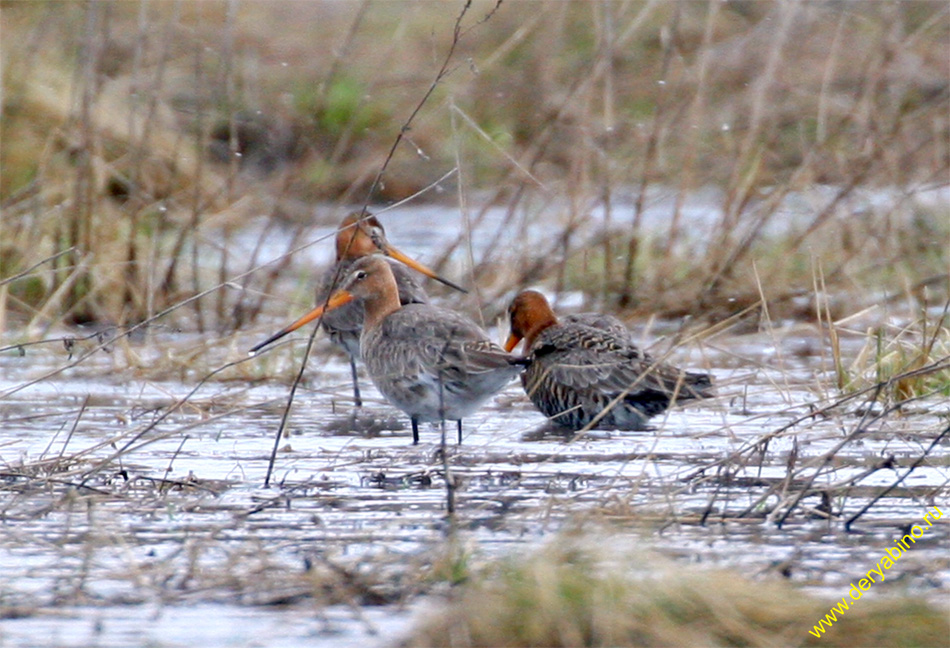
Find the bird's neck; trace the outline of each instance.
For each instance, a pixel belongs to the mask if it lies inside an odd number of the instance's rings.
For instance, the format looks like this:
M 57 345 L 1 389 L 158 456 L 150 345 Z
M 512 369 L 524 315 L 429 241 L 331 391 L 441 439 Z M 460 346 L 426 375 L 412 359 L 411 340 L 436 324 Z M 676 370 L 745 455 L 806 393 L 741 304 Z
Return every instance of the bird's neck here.
M 397 286 L 395 280 L 389 277 L 382 290 L 374 292 L 363 299 L 364 311 L 364 328 L 372 329 L 380 326 L 384 319 L 401 308 Z
M 545 330 L 550 327 L 558 324 L 557 318 L 552 314 L 550 314 L 535 320 L 525 336 L 524 348 L 526 352 L 532 348 L 537 337 Z

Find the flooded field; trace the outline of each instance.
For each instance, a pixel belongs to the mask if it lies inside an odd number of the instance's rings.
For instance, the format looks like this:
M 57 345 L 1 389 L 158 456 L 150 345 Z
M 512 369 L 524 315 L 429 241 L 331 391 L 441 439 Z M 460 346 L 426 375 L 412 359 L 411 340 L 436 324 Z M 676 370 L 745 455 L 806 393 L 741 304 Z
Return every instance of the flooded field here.
M 0 648 L 53 647 L 322 646 L 497 645 L 672 645 L 786 646 L 946 645 L 950 604 L 950 326 L 950 131 L 947 73 L 950 15 L 943 3 L 911 2 L 338 2 L 6 2 L 1 5 L 0 165 Z M 455 426 L 426 425 L 414 446 L 409 421 L 362 378 L 364 408 L 354 408 L 348 363 L 311 324 L 250 357 L 248 350 L 313 307 L 318 280 L 335 259 L 392 245 L 451 282 L 424 284 L 433 303 L 466 314 L 502 343 L 513 296 L 526 288 L 543 291 L 557 314 L 591 311 L 619 316 L 653 358 L 711 376 L 716 395 L 655 416 L 646 430 L 569 433 L 550 426 L 514 381 L 464 422 L 464 440 L 456 444 Z M 887 569 L 833 633 L 816 621 L 874 568 Z M 347 214 L 370 210 L 381 223 L 358 244 L 336 235 Z
M 420 445 L 412 447 L 407 419 L 383 401 L 366 379 L 362 412 L 351 409 L 348 367 L 320 341 L 295 400 L 267 488 L 263 484 L 290 386 L 224 374 L 200 384 L 201 376 L 173 380 L 149 372 L 148 364 L 203 348 L 194 337 L 158 330 L 96 354 L 50 378 L 48 373 L 71 364 L 63 346 L 43 345 L 0 356 L 2 405 L 0 417 L 0 600 L 5 618 L 0 629 L 0 646 L 186 646 L 390 645 L 408 630 L 416 613 L 432 607 L 436 565 L 460 545 L 473 563 L 534 549 L 570 530 L 634 541 L 686 565 L 725 567 L 756 579 L 787 579 L 829 598 L 839 597 L 928 512 L 949 510 L 950 447 L 946 401 L 916 401 L 897 413 L 870 402 L 867 394 L 843 399 L 834 387 L 822 341 L 809 326 L 789 325 L 768 332 L 723 336 L 674 354 L 676 363 L 713 372 L 719 397 L 653 419 L 653 429 L 642 432 L 591 431 L 576 438 L 546 427 L 515 382 L 466 423 L 463 445 L 455 445 L 453 423 L 444 459 L 437 425 L 424 428 Z M 928 528 L 873 595 L 916 594 L 945 606 L 950 590 L 950 526 L 943 520 Z M 239 359 L 256 338 L 246 335 L 219 350 L 222 364 Z M 275 350 L 268 366 L 300 357 L 302 340 Z M 455 489 L 455 519 L 446 515 L 446 466 Z M 245 368 L 268 359 L 241 360 Z

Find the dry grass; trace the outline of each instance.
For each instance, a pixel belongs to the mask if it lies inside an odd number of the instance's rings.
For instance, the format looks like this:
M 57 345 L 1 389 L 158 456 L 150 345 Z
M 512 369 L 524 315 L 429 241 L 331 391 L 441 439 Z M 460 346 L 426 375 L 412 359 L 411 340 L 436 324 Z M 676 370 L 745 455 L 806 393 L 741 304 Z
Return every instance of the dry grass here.
M 254 258 L 236 265 L 227 250 L 230 233 L 257 214 L 302 223 L 333 222 L 346 203 L 404 198 L 455 168 L 461 212 L 502 204 L 512 216 L 504 236 L 517 236 L 513 223 L 554 227 L 551 248 L 513 260 L 487 254 L 471 270 L 489 305 L 511 287 L 543 282 L 583 290 L 591 302 L 609 310 L 721 316 L 757 301 L 762 284 L 782 314 L 809 315 L 794 299 L 810 288 L 813 260 L 822 259 L 829 290 L 838 295 L 886 291 L 913 296 L 918 285 L 948 271 L 946 203 L 931 209 L 915 197 L 922 188 L 944 186 L 950 161 L 947 77 L 949 15 L 940 3 L 680 3 L 614 4 L 510 2 L 478 25 L 494 4 L 477 1 L 463 20 L 462 38 L 448 73 L 412 124 L 374 195 L 366 194 L 387 150 L 426 89 L 447 49 L 457 6 L 434 12 L 427 3 L 66 3 L 56 11 L 40 3 L 8 3 L 3 9 L 3 139 L 0 179 L 3 312 L 34 331 L 58 322 L 137 323 L 178 305 L 183 297 L 209 293 L 177 313 L 201 330 L 245 325 L 259 314 L 263 300 L 258 294 L 220 290 L 225 280 L 271 259 Z M 802 195 L 807 221 L 779 237 L 768 233 Z M 692 195 L 711 186 L 719 190 L 705 207 L 715 215 L 700 226 L 687 208 Z M 284 262 L 241 279 L 242 287 L 270 292 Z M 894 197 L 854 221 L 869 188 Z M 643 224 L 659 195 L 666 215 L 660 228 Z M 477 227 L 482 214 L 473 212 L 471 236 L 491 236 Z M 332 201 L 312 212 L 302 201 Z M 810 195 L 817 183 L 831 189 Z
M 794 646 L 817 645 L 842 646 L 941 646 L 950 630 L 945 614 L 917 600 L 859 601 L 818 640 L 808 633 L 831 605 L 783 583 L 752 581 L 735 573 L 704 570 L 668 564 L 644 551 L 631 550 L 618 539 L 608 552 L 603 536 L 598 539 L 598 547 L 564 536 L 527 559 L 512 559 L 486 568 L 450 594 L 448 604 L 428 616 L 402 646 L 513 646 Z
M 293 379 L 299 345 L 249 361 L 235 332 L 270 311 L 309 303 L 311 268 L 293 267 L 291 253 L 352 205 L 404 199 L 443 176 L 451 178 L 415 200 L 442 199 L 446 217 L 467 225 L 436 266 L 461 258 L 485 313 L 500 312 L 513 289 L 536 284 L 582 293 L 588 306 L 626 315 L 696 316 L 717 323 L 694 339 L 710 346 L 723 331 L 775 330 L 783 317 L 818 321 L 830 338 L 865 334 L 865 307 L 881 322 L 854 361 L 833 344 L 839 385 L 816 376 L 815 402 L 781 405 L 792 371 L 781 370 L 763 413 L 748 413 L 738 384 L 723 383 L 723 420 L 735 410 L 763 427 L 715 457 L 683 463 L 678 477 L 645 496 L 646 472 L 629 479 L 629 461 L 657 462 L 651 451 L 621 454 L 596 490 L 560 499 L 485 449 L 451 458 L 460 476 L 459 517 L 494 507 L 500 480 L 524 491 L 501 502 L 555 508 L 565 503 L 595 517 L 657 515 L 664 524 L 801 521 L 828 525 L 878 503 L 882 473 L 896 497 L 933 502 L 946 486 L 914 490 L 902 482 L 918 465 L 946 462 L 934 449 L 946 435 L 932 395 L 946 390 L 946 323 L 937 313 L 950 294 L 948 66 L 950 13 L 942 3 L 507 2 L 482 25 L 494 2 L 476 1 L 463 21 L 459 49 L 409 130 L 402 130 L 445 57 L 460 6 L 417 2 L 6 3 L 2 6 L 3 118 L 0 128 L 0 322 L 5 360 L 37 343 L 67 345 L 46 372 L 5 388 L 3 400 L 38 383 L 106 375 L 134 384 L 172 383 L 168 397 L 112 410 L 90 397 L 70 416 L 51 415 L 50 449 L 67 439 L 58 456 L 3 457 L 3 517 L 37 527 L 11 539 L 11 547 L 40 546 L 49 512 L 77 520 L 89 534 L 50 549 L 66 565 L 89 564 L 91 572 L 63 570 L 50 597 L 27 598 L 31 615 L 46 604 L 115 603 L 122 595 L 95 599 L 97 579 L 129 584 L 129 602 L 223 599 L 252 604 L 304 601 L 359 606 L 404 600 L 454 584 L 449 613 L 424 627 L 411 643 L 463 645 L 798 644 L 827 605 L 785 587 L 724 574 L 651 572 L 635 557 L 604 556 L 573 544 L 545 549 L 536 559 L 481 568 L 441 546 L 408 563 L 402 555 L 345 560 L 296 553 L 311 542 L 309 525 L 347 502 L 311 483 L 287 486 L 265 503 L 217 499 L 235 483 L 159 477 L 153 466 L 136 475 L 135 462 L 162 442 L 172 443 L 169 471 L 203 426 L 226 436 L 225 425 L 256 407 L 270 417 L 281 405 L 218 396 L 235 384 L 248 391 L 263 378 Z M 946 625 L 917 603 L 868 604 L 818 643 L 929 645 L 946 637 Z M 921 415 L 916 455 L 854 460 L 868 433 L 888 436 L 901 403 L 907 416 Z M 166 560 L 126 552 L 126 531 L 145 518 L 173 520 L 177 510 L 207 534 L 196 539 L 189 527 L 158 529 L 172 549 Z M 251 223 L 286 234 L 277 260 L 261 246 L 237 259 L 231 244 Z M 386 478 L 392 456 L 356 455 L 341 484 L 361 470 Z M 152 355 L 120 337 L 145 326 L 162 333 Z M 828 420 L 819 450 L 798 449 L 797 436 Z M 274 546 L 257 538 L 256 515 L 276 512 Z M 526 453 L 525 462 L 556 465 L 579 446 L 566 444 L 549 455 Z M 398 133 L 405 137 L 374 194 L 369 189 Z M 425 461 L 400 455 L 398 459 L 431 483 L 435 470 Z M 707 507 L 682 508 L 687 490 L 709 500 Z M 61 326 L 82 323 L 96 328 L 61 339 Z M 82 448 L 71 431 L 89 427 L 99 433 Z M 417 529 L 441 518 L 436 496 Z M 511 245 L 540 230 L 548 234 L 538 246 Z M 193 338 L 163 334 L 178 328 L 215 334 Z M 32 401 L 16 402 L 17 416 L 32 420 Z M 726 421 L 707 435 L 728 438 L 735 432 Z M 391 519 L 391 501 L 380 497 L 378 518 Z M 140 549 L 155 541 L 148 528 L 134 539 Z M 728 359 L 746 368 L 755 365 L 738 351 Z M 488 484 L 466 494 L 465 479 Z M 481 252 L 469 246 L 472 240 L 492 240 Z M 318 454 L 321 469 L 341 459 Z M 905 324 L 883 323 L 897 312 Z
M 950 357 L 950 330 L 947 326 L 947 311 L 935 322 L 925 315 L 908 325 L 901 327 L 887 326 L 867 331 L 865 344 L 851 365 L 839 379 L 847 390 L 861 390 L 878 383 L 885 384 L 878 397 L 886 404 L 898 403 L 932 395 L 950 396 L 950 366 L 946 365 Z
M 890 541 L 924 502 L 944 504 L 946 487 L 932 472 L 923 486 L 904 479 L 918 464 L 946 472 L 946 455 L 935 416 L 921 416 L 897 426 L 894 408 L 873 411 L 869 393 L 784 408 L 776 387 L 755 380 L 751 387 L 770 394 L 760 410 L 716 424 L 716 414 L 694 412 L 704 432 L 664 424 L 662 433 L 537 445 L 526 439 L 510 453 L 512 411 L 500 407 L 480 440 L 440 457 L 433 444 L 409 447 L 404 433 L 380 444 L 343 421 L 341 441 L 326 424 L 333 392 L 308 391 L 295 416 L 304 431 L 283 440 L 272 490 L 256 489 L 283 398 L 267 400 L 239 373 L 233 383 L 201 383 L 181 349 L 170 343 L 166 351 L 181 358 L 180 375 L 142 367 L 114 367 L 134 387 L 46 403 L 20 399 L 4 410 L 4 423 L 45 441 L 42 455 L 0 452 L 0 516 L 10 525 L 0 549 L 40 557 L 50 568 L 25 571 L 24 581 L 52 583 L 40 589 L 12 584 L 0 597 L 0 616 L 40 616 L 67 606 L 142 605 L 159 600 L 172 607 L 212 601 L 229 605 L 300 606 L 319 616 L 330 605 L 348 605 L 356 618 L 370 606 L 395 606 L 450 592 L 449 608 L 419 630 L 410 645 L 808 645 L 808 631 L 830 604 L 766 579 L 779 572 L 823 589 L 866 568 L 863 557 Z M 888 577 L 886 602 L 862 600 L 840 626 L 814 644 L 859 641 L 869 645 L 933 645 L 947 624 L 927 606 L 900 596 L 943 592 L 934 582 L 948 565 L 939 550 L 947 526 L 941 523 L 926 532 L 929 543 L 900 565 L 901 579 Z M 537 556 L 485 563 L 480 542 L 497 552 L 565 526 L 583 529 L 608 555 L 590 549 L 587 541 L 561 536 Z M 714 545 L 723 563 L 755 564 L 763 573 L 753 581 L 729 572 L 691 572 L 682 555 L 701 560 Z M 458 478 L 456 538 L 450 537 L 442 488 L 447 463 Z M 667 567 L 641 549 L 650 543 L 682 559 Z M 863 539 L 832 532 L 854 513 Z M 75 374 L 54 387 L 89 389 Z M 285 376 L 291 373 L 280 352 L 267 357 Z M 678 440 L 674 453 L 648 446 Z M 213 346 L 194 349 L 202 358 L 221 351 Z M 700 453 L 681 449 L 693 434 Z M 737 554 L 760 549 L 753 560 Z M 787 566 L 769 566 L 778 554 Z

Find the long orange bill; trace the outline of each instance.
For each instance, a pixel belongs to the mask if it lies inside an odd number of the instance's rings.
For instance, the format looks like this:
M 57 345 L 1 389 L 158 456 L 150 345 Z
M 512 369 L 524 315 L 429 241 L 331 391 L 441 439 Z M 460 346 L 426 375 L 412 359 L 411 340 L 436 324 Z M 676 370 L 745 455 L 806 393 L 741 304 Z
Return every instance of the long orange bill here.
M 333 293 L 325 305 L 321 305 L 249 350 L 251 356 L 264 347 L 274 342 L 312 321 L 320 317 L 326 312 L 333 310 L 354 300 L 354 296 L 350 293 L 344 290 L 340 290 Z
M 415 270 L 460 292 L 467 294 L 467 290 L 452 282 L 443 278 L 427 267 L 409 257 L 394 247 L 387 245 L 383 251 L 389 256 L 397 260 Z
M 510 353 L 517 345 L 522 339 L 522 337 L 518 336 L 512 332 L 507 339 L 504 347 L 506 351 Z

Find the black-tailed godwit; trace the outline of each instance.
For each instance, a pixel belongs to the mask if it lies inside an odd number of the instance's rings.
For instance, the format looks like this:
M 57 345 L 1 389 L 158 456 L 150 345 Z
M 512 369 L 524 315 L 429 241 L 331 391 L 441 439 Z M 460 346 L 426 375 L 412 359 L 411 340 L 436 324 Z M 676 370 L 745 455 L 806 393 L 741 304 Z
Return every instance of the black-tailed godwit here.
M 391 268 L 395 277 L 401 304 L 430 302 L 428 296 L 420 282 L 418 272 L 464 293 L 468 292 L 456 284 L 439 276 L 433 271 L 389 244 L 383 227 L 375 216 L 362 212 L 354 212 L 345 217 L 341 223 L 336 236 L 336 263 L 325 273 L 317 293 L 317 304 L 323 304 L 334 287 L 334 281 L 338 285 L 347 275 L 353 263 L 358 259 L 368 255 L 381 253 L 390 258 Z M 346 353 L 350 364 L 355 406 L 360 407 L 362 403 L 358 380 L 357 361 L 360 356 L 359 346 L 363 320 L 363 309 L 357 304 L 350 304 L 326 313 L 322 320 L 322 326 L 332 341 Z
M 353 302 L 359 302 L 364 311 L 360 348 L 361 357 L 373 382 L 389 402 L 406 413 L 411 419 L 414 445 L 419 442 L 418 423 L 445 420 L 458 420 L 458 438 L 461 443 L 463 419 L 501 389 L 522 370 L 527 361 L 513 356 L 492 341 L 484 331 L 468 318 L 456 312 L 423 303 L 400 304 L 396 282 L 391 265 L 380 254 L 360 258 L 353 263 L 345 279 L 329 298 L 325 307 L 321 305 L 254 348 L 256 350 L 319 317 Z
M 504 349 L 511 352 L 523 338 L 525 355 L 531 363 L 521 377 L 525 391 L 534 405 L 554 423 L 576 431 L 589 426 L 601 429 L 644 430 L 648 418 L 665 410 L 674 402 L 713 396 L 709 374 L 689 373 L 668 364 L 656 362 L 632 343 L 629 333 L 620 321 L 610 316 L 591 315 L 569 316 L 560 323 L 542 293 L 528 290 L 516 296 L 509 307 L 510 333 Z

